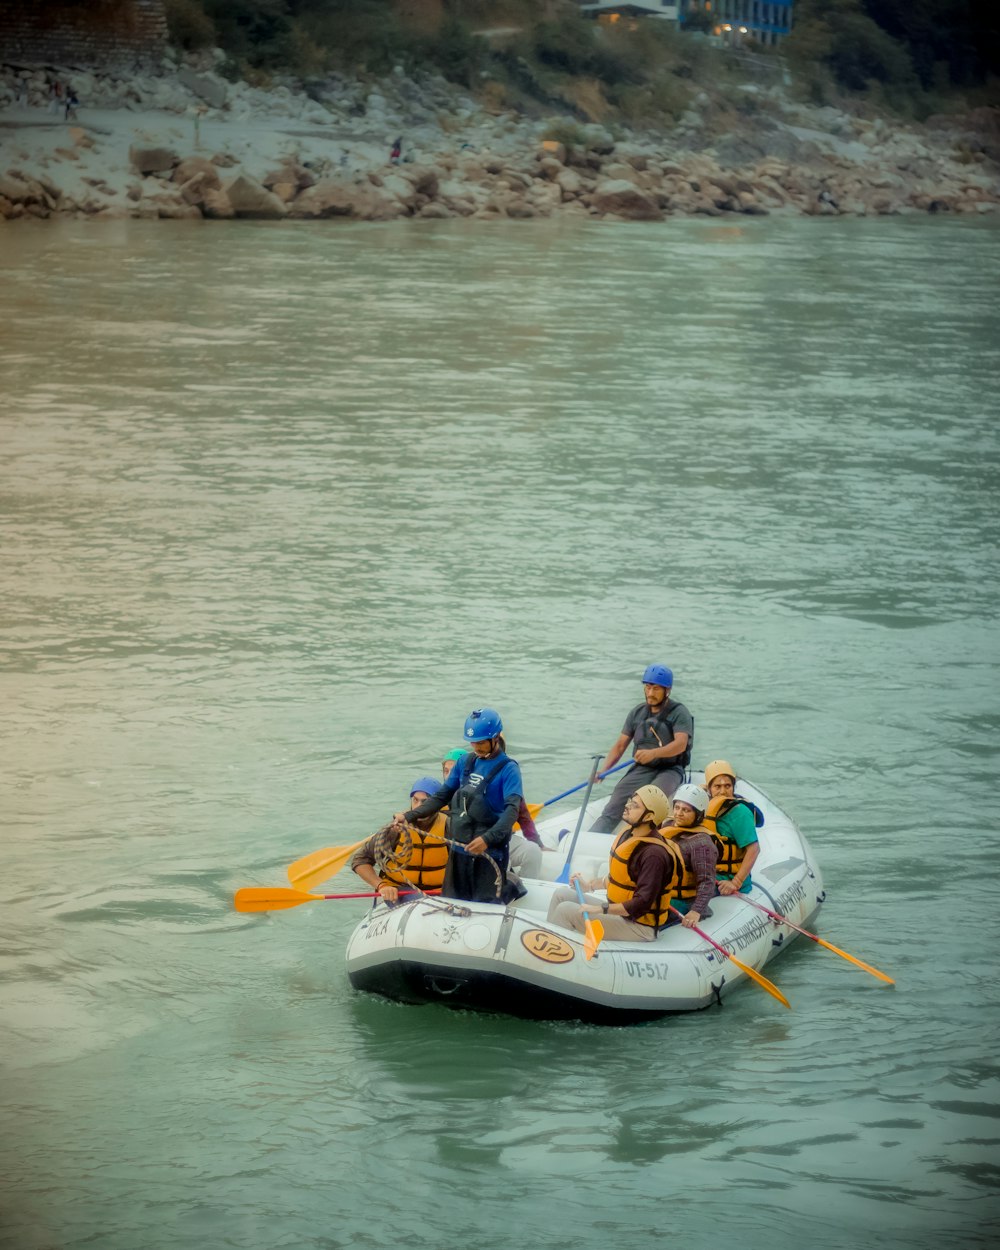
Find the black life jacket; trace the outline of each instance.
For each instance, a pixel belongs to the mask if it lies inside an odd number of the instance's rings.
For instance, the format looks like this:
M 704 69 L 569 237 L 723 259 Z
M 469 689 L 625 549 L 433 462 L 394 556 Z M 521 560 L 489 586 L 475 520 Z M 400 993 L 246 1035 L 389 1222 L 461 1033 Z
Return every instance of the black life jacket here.
M 459 843 L 466 844 L 491 828 L 495 824 L 503 809 L 495 810 L 486 798 L 486 790 L 489 783 L 501 770 L 511 758 L 504 753 L 481 773 L 475 773 L 475 767 L 481 763 L 473 753 L 469 753 L 455 766 L 464 769 L 459 784 L 450 802 L 451 816 L 451 838 Z
M 665 746 L 674 739 L 674 731 L 666 719 L 670 709 L 668 707 L 655 714 L 648 715 L 637 727 L 633 740 L 633 749 L 653 749 Z M 663 769 L 676 767 L 681 770 L 686 769 L 691 761 L 694 738 L 694 719 L 692 715 L 692 728 L 684 754 L 657 763 Z

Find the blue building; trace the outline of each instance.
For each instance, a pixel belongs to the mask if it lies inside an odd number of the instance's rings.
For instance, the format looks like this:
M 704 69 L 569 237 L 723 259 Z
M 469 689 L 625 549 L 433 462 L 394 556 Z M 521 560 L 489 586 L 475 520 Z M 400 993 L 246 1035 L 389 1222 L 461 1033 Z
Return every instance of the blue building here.
M 710 21 L 712 33 L 736 45 L 746 39 L 752 39 L 761 44 L 776 45 L 791 32 L 793 0 L 680 0 L 682 26 L 689 15 L 700 14 Z

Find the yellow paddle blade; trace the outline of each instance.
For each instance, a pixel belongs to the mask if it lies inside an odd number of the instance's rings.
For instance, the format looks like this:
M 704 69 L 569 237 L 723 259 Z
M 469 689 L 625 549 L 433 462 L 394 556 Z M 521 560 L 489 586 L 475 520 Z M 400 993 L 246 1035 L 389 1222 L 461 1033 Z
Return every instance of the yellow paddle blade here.
M 585 938 L 584 947 L 585 957 L 588 962 L 593 958 L 604 936 L 604 926 L 600 920 L 585 918 Z
M 747 975 L 786 1007 L 790 1009 L 792 1005 L 783 994 L 772 982 L 749 966 L 738 959 L 733 954 L 726 952 L 729 959 Z
M 526 806 L 528 811 L 532 818 L 533 818 L 542 810 L 545 805 L 544 803 L 527 803 Z
M 361 840 L 348 846 L 323 848 L 308 855 L 290 865 L 287 870 L 288 879 L 291 885 L 299 889 L 309 890 L 337 874 L 347 863 L 356 850 L 368 839 Z
M 322 897 L 286 887 L 245 887 L 236 891 L 234 902 L 236 910 L 240 912 L 263 912 L 291 908 Z
M 817 943 L 877 978 L 891 985 L 895 985 L 895 981 L 887 975 L 821 938 L 815 937 Z

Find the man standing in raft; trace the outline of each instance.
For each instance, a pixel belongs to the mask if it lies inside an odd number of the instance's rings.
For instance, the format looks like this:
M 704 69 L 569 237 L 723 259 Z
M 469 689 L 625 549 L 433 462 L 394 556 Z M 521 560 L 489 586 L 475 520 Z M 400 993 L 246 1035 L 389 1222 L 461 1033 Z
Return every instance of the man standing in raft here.
M 456 763 L 436 793 L 406 812 L 396 814 L 396 821 L 412 822 L 450 807 L 450 839 L 462 846 L 451 846 L 442 893 L 446 896 L 469 901 L 507 903 L 525 892 L 506 877 L 511 834 L 524 793 L 518 764 L 507 756 L 503 749 L 501 717 L 492 707 L 473 711 L 465 721 L 464 736 L 472 750 Z
M 693 718 L 686 707 L 670 698 L 673 679 L 672 671 L 664 665 L 649 665 L 642 676 L 646 701 L 634 708 L 627 716 L 621 733 L 598 771 L 605 772 L 619 761 L 631 741 L 634 745 L 634 764 L 624 772 L 603 811 L 591 828 L 593 832 L 613 833 L 622 818 L 627 798 L 642 786 L 654 785 L 670 797 L 681 783 L 691 756 L 694 729 Z
M 612 846 L 607 877 L 585 881 L 578 872 L 571 875 L 571 882 L 578 879 L 582 890 L 607 889 L 608 903 L 587 895 L 582 906 L 577 900 L 575 889 L 559 888 L 552 894 L 547 917 L 548 922 L 585 933 L 587 916 L 595 915 L 602 920 L 605 939 L 615 941 L 652 941 L 669 920 L 668 908 L 673 895 L 680 886 L 684 867 L 680 854 L 659 835 L 658 826 L 666 822 L 671 807 L 667 796 L 656 786 L 643 786 L 629 798 L 624 807 L 624 827 Z

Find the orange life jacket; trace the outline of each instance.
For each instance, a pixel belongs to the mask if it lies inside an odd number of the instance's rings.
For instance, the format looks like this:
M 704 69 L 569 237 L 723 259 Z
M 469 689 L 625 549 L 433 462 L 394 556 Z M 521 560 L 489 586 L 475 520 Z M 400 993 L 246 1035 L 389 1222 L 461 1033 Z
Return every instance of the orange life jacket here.
M 407 854 L 404 839 L 402 848 L 398 842 L 396 851 L 380 872 L 381 878 L 404 888 L 410 884 L 425 892 L 443 887 L 445 867 L 448 859 L 449 849 L 443 839 L 447 834 L 447 817 L 444 812 L 438 812 L 429 831 L 424 832 L 414 827 L 410 834 L 411 846 Z
M 609 903 L 626 903 L 634 896 L 636 884 L 630 868 L 630 860 L 640 846 L 650 844 L 659 845 L 665 848 L 671 860 L 672 869 L 664 883 L 659 897 L 650 910 L 640 916 L 631 918 L 638 923 L 652 927 L 657 931 L 667 923 L 671 901 L 678 893 L 685 870 L 682 856 L 677 847 L 667 842 L 657 834 L 636 836 L 630 826 L 616 838 L 610 854 L 607 891 Z

